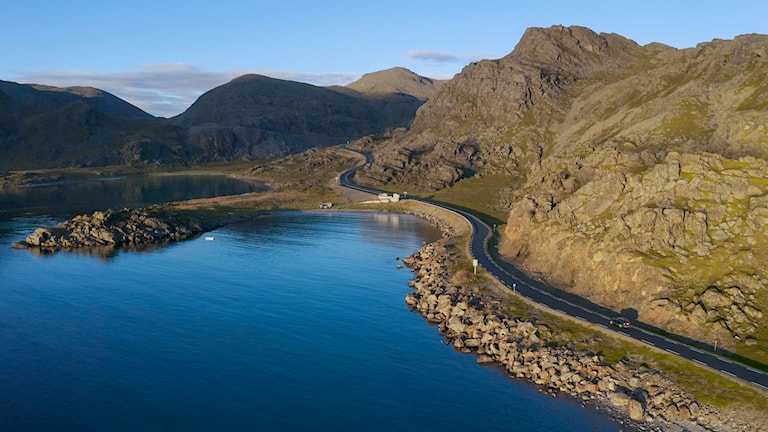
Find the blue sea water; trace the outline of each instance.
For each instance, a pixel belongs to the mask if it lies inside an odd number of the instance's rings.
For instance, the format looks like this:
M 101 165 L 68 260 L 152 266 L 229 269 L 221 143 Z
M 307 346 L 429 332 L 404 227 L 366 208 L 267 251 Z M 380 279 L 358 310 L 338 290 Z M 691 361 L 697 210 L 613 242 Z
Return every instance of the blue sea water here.
M 438 235 L 425 221 L 412 216 L 380 213 L 308 213 L 276 213 L 207 233 L 214 241 L 201 237 L 149 251 L 127 251 L 106 255 L 65 252 L 45 255 L 9 248 L 38 225 L 50 225 L 51 218 L 28 216 L 0 222 L 0 431 L 396 431 L 429 430 L 607 431 L 623 429 L 621 425 L 571 399 L 546 396 L 527 383 L 510 379 L 497 368 L 476 365 L 474 356 L 455 352 L 422 317 L 406 308 L 404 300 L 412 273 L 397 267 L 401 259 Z

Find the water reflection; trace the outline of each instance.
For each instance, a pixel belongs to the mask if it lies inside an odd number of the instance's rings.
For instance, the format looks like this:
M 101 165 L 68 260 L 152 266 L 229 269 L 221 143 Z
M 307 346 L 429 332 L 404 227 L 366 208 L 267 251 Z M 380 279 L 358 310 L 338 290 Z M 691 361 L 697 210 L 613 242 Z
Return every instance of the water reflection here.
M 46 215 L 61 216 L 92 212 L 98 210 L 141 207 L 173 201 L 230 195 L 269 190 L 268 186 L 261 181 L 238 179 L 221 175 L 142 175 L 117 178 L 98 179 L 76 182 L 60 183 L 29 187 L 0 189 L 0 219 L 8 219 L 23 215 Z
M 95 258 L 105 262 L 113 259 L 121 253 L 129 252 L 130 253 L 150 253 L 155 252 L 178 242 L 167 240 L 153 242 L 134 244 L 108 245 L 83 247 L 70 249 L 54 250 L 49 250 L 36 247 L 25 249 L 30 253 L 40 258 L 48 258 L 53 256 L 57 253 L 69 253 L 89 258 Z M 192 240 L 201 236 L 199 234 L 194 236 L 189 237 L 184 240 Z
M 439 239 L 442 235 L 438 229 L 429 223 L 419 224 L 414 225 L 411 221 L 413 217 L 408 215 L 393 213 L 376 213 L 373 218 L 375 223 L 385 228 L 382 232 L 386 237 L 386 232 L 415 232 L 420 237 L 424 238 L 428 243 Z M 375 241 L 381 241 L 381 238 L 376 238 Z

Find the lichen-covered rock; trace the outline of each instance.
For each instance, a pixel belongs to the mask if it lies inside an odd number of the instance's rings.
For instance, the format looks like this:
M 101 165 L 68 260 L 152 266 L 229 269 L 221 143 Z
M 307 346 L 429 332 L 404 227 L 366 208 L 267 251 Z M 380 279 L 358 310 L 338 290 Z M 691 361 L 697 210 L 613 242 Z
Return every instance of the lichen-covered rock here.
M 731 160 L 715 154 L 686 154 L 672 152 L 646 170 L 632 166 L 614 165 L 610 170 L 594 168 L 587 182 L 570 193 L 554 199 L 550 190 L 543 190 L 531 180 L 527 195 L 512 206 L 502 245 L 502 252 L 519 266 L 537 274 L 545 275 L 550 283 L 614 310 L 633 309 L 641 321 L 699 340 L 709 340 L 716 337 L 728 345 L 752 336 L 767 323 L 761 311 L 768 306 L 762 302 L 763 296 L 749 296 L 768 288 L 768 267 L 760 264 L 766 259 L 755 245 L 764 241 L 761 218 L 768 214 L 768 185 L 764 180 L 768 174 L 768 162 L 753 158 Z M 596 152 L 581 163 L 586 166 L 602 165 L 611 149 Z M 710 262 L 720 256 L 728 264 Z

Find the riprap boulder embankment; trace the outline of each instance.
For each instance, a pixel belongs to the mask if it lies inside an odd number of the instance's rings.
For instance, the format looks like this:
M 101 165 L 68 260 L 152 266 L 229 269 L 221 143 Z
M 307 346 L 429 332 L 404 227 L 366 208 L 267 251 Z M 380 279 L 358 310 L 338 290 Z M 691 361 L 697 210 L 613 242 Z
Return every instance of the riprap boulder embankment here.
M 620 362 L 612 365 L 604 362 L 600 356 L 559 344 L 553 336 L 554 331 L 548 326 L 533 320 L 521 320 L 508 315 L 498 298 L 475 289 L 454 285 L 449 278 L 450 259 L 443 245 L 441 241 L 424 246 L 418 253 L 404 259 L 416 276 L 409 284 L 415 291 L 406 295 L 406 304 L 437 325 L 439 331 L 454 348 L 463 352 L 476 354 L 478 363 L 497 363 L 513 376 L 531 381 L 550 393 L 563 393 L 619 413 L 622 417 L 659 430 L 729 430 L 752 431 L 766 430 L 761 426 L 728 416 L 710 405 L 698 401 L 659 371 L 646 367 L 636 367 Z

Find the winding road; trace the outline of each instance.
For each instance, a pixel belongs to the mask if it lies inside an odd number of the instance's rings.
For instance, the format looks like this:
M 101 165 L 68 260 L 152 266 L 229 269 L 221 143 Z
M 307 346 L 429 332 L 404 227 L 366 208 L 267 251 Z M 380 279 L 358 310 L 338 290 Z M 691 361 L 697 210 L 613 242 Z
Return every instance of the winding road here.
M 707 367 L 730 377 L 739 379 L 760 389 L 768 391 L 768 374 L 764 372 L 739 363 L 734 362 L 711 351 L 707 351 L 638 327 L 620 328 L 607 326 L 610 318 L 595 310 L 589 309 L 553 295 L 534 286 L 537 283 L 523 275 L 512 275 L 495 262 L 488 250 L 488 244 L 492 234 L 491 228 L 472 214 L 442 204 L 428 203 L 459 214 L 467 220 L 473 229 L 469 247 L 472 257 L 477 260 L 479 265 L 516 294 L 568 316 L 618 333 L 625 337 L 634 339 L 640 342 Z M 356 172 L 372 161 L 372 157 L 364 153 L 353 151 L 366 157 L 365 163 L 342 173 L 339 177 L 340 185 L 352 189 L 375 194 L 383 192 L 377 190 L 358 186 L 351 178 Z

